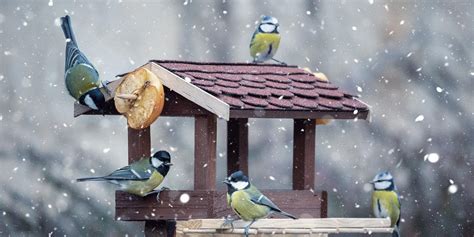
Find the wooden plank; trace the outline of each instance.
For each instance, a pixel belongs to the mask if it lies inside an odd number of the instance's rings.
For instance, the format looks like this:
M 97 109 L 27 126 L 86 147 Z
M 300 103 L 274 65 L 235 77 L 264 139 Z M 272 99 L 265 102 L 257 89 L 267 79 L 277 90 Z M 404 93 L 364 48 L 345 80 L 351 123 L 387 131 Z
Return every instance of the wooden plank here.
M 327 218 L 328 216 L 328 195 L 327 191 L 322 191 L 321 194 L 321 218 Z
M 175 229 L 176 222 L 174 221 L 166 221 L 162 220 L 158 221 L 153 221 L 147 220 L 149 221 L 145 221 L 144 233 L 146 237 L 152 237 L 150 236 L 157 237 L 155 236 L 164 237 L 171 237 L 175 236 Z
M 230 118 L 283 118 L 306 119 L 315 119 L 319 118 L 332 119 L 362 119 L 367 120 L 369 111 L 360 111 L 356 114 L 353 113 L 353 111 L 320 111 L 298 110 L 280 110 L 260 109 L 256 110 L 252 109 L 236 109 L 232 108 L 230 111 Z
M 354 228 L 390 228 L 391 223 L 389 218 L 301 218 L 296 220 L 288 219 L 261 219 L 257 221 L 252 225 L 252 229 L 272 229 L 276 230 L 283 229 L 324 229 L 329 230 L 333 229 Z M 192 229 L 231 229 L 227 226 L 223 227 L 224 219 L 194 219 L 196 220 L 184 221 L 179 221 L 177 224 L 177 229 L 181 229 L 185 228 Z M 250 222 L 241 220 L 238 220 L 233 223 L 235 229 L 243 228 Z
M 205 109 L 221 118 L 223 118 L 228 121 L 229 120 L 230 106 L 226 103 L 220 100 L 214 96 L 185 80 L 161 66 L 153 62 L 148 63 L 150 69 L 162 82 L 165 86 L 174 91 Z
M 241 229 L 236 229 L 235 231 L 231 232 L 227 232 L 218 233 L 210 231 L 206 231 L 198 232 L 191 230 L 183 232 L 177 232 L 177 237 L 242 237 L 245 230 Z M 265 236 L 278 237 L 297 237 L 301 236 L 310 237 L 326 237 L 329 235 L 322 233 L 314 233 L 307 235 L 302 235 L 285 233 L 285 234 L 268 233 L 264 233 L 258 232 L 252 229 L 249 232 L 250 236 L 257 236 L 261 237 Z
M 150 156 L 151 144 L 150 127 L 138 130 L 128 127 L 128 160 L 129 164 L 143 157 L 148 157 Z
M 315 129 L 316 127 L 314 119 L 309 120 L 305 119 L 294 119 L 293 144 L 293 190 L 307 190 L 314 189 L 315 180 Z
M 206 191 L 202 190 L 198 191 L 188 190 L 181 190 L 179 191 L 164 191 L 160 193 L 159 200 L 158 202 L 155 195 L 151 195 L 143 198 L 138 196 L 118 191 L 116 193 L 116 219 L 126 221 L 160 220 L 168 220 L 173 219 L 182 220 L 192 218 L 208 218 L 212 216 L 212 209 L 214 197 L 214 191 Z M 180 199 L 182 195 L 189 195 L 189 201 L 184 204 Z
M 177 219 L 178 220 L 187 220 L 191 218 L 201 219 L 206 218 L 223 218 L 229 215 L 234 215 L 233 211 L 227 206 L 226 197 L 226 190 L 211 191 L 201 190 L 176 190 L 171 191 L 163 191 L 160 195 L 158 203 L 155 194 L 144 198 L 123 192 L 117 191 L 115 200 L 116 204 L 116 219 L 124 221 L 163 220 Z M 262 192 L 283 210 L 301 218 L 319 218 L 321 215 L 321 200 L 322 192 L 313 193 L 307 190 L 301 190 L 297 191 L 289 190 L 262 190 Z M 180 199 L 182 195 L 189 195 L 189 202 L 183 203 Z M 274 214 L 269 217 L 283 218 L 281 216 Z
M 216 186 L 216 154 L 217 132 L 217 120 L 215 116 L 211 114 L 204 116 L 195 116 L 195 140 L 194 153 L 195 157 L 194 170 L 194 190 L 215 190 Z
M 248 128 L 247 124 L 249 120 L 245 118 L 237 119 L 231 118 L 227 123 L 227 174 L 229 175 L 236 171 L 240 170 L 247 174 L 248 174 Z
M 199 115 L 208 115 L 209 113 L 208 111 L 199 106 L 180 95 L 175 91 L 173 91 L 165 87 L 165 104 L 162 112 L 160 116 L 183 117 L 193 117 Z

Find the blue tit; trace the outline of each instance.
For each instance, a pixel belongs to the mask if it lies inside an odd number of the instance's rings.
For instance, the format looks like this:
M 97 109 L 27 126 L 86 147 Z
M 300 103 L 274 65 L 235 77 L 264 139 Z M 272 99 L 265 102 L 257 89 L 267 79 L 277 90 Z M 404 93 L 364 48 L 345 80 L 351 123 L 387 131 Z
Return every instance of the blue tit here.
M 245 221 L 251 221 L 245 228 L 245 233 L 247 237 L 250 226 L 257 220 L 265 217 L 272 213 L 276 213 L 293 219 L 297 219 L 296 217 L 283 211 L 279 208 L 269 199 L 264 195 L 254 186 L 249 182 L 248 177 L 244 175 L 242 171 L 236 171 L 223 181 L 228 186 L 227 199 L 227 203 L 238 216 Z
M 143 197 L 155 193 L 160 194 L 158 193 L 164 189 L 157 190 L 153 190 L 160 185 L 169 171 L 172 164 L 170 154 L 166 151 L 158 151 L 150 157 L 145 157 L 129 165 L 117 170 L 106 176 L 81 178 L 76 180 L 77 182 L 90 181 L 105 181 L 119 186 L 119 190 L 123 191 Z
M 279 33 L 279 24 L 277 19 L 273 17 L 269 16 L 263 16 L 257 28 L 252 37 L 250 44 L 250 54 L 253 59 L 253 62 L 257 63 L 266 61 L 271 59 L 272 60 L 282 64 L 286 64 L 282 62 L 273 58 L 275 54 L 279 47 L 281 37 Z
M 373 184 L 374 190 L 372 194 L 372 207 L 373 213 L 376 217 L 380 218 L 384 218 L 389 217 L 391 221 L 391 225 L 394 229 L 392 236 L 395 237 L 400 237 L 400 232 L 399 227 L 401 212 L 401 206 L 400 202 L 393 179 L 393 176 L 388 172 L 382 172 L 377 174 L 371 182 Z
M 87 106 L 95 110 L 103 111 L 105 104 L 105 97 L 99 88 L 101 83 L 99 79 L 99 75 L 97 71 L 91 63 L 79 49 L 73 32 L 71 26 L 70 17 L 67 15 L 61 18 L 62 23 L 61 26 L 66 38 L 65 71 L 65 81 L 66 87 L 71 96 L 75 98 L 79 103 Z

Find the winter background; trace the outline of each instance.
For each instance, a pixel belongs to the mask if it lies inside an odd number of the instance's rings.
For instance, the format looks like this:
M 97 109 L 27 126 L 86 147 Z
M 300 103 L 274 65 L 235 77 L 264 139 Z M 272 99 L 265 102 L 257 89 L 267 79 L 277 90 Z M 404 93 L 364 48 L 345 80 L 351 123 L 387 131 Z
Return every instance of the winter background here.
M 85 235 L 96 236 L 143 235 L 143 223 L 114 221 L 114 190 L 112 186 L 96 183 L 74 183 L 75 178 L 106 173 L 127 164 L 127 139 L 126 120 L 120 116 L 83 116 L 73 119 L 73 99 L 68 95 L 63 82 L 65 41 L 58 18 L 70 13 L 79 46 L 99 70 L 102 79 L 112 80 L 116 74 L 129 71 L 152 59 L 234 62 L 250 61 L 248 44 L 261 14 L 273 15 L 279 19 L 282 41 L 276 57 L 290 64 L 324 72 L 332 82 L 358 95 L 371 106 L 371 121 L 337 121 L 317 128 L 316 188 L 329 191 L 329 217 L 368 217 L 371 186 L 367 184 L 378 171 L 389 170 L 394 174 L 402 204 L 402 234 L 406 236 L 472 236 L 474 232 L 474 187 L 473 183 L 474 129 L 474 69 L 473 65 L 474 7 L 471 0 L 443 1 L 387 1 L 371 0 L 349 1 L 127 1 L 26 1 L 0 0 L 0 235 Z M 259 188 L 291 188 L 292 120 L 272 120 L 250 119 L 250 177 Z M 161 117 L 152 125 L 152 146 L 156 149 L 167 149 L 172 153 L 175 165 L 166 181 L 166 186 L 176 189 L 191 189 L 193 184 L 193 120 Z M 218 181 L 225 177 L 225 121 L 218 121 Z

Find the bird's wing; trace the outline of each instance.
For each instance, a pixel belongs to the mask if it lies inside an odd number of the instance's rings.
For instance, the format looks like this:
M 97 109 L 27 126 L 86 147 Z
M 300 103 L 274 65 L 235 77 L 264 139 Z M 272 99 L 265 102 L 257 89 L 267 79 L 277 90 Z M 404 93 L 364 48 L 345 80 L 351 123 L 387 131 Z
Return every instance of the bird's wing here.
M 254 188 L 256 191 L 253 192 L 251 196 L 251 201 L 255 203 L 256 204 L 266 206 L 270 208 L 270 209 L 274 211 L 281 212 L 281 209 L 277 207 L 274 203 L 259 191 Z M 252 186 L 251 188 L 253 188 Z
M 115 171 L 108 175 L 103 177 L 104 179 L 109 180 L 146 180 L 150 178 L 152 174 L 153 170 L 149 169 L 132 169 L 134 168 L 130 166 L 126 166 L 122 168 Z
M 73 66 L 80 64 L 84 64 L 88 65 L 96 70 L 84 54 L 81 52 L 76 44 L 72 42 L 68 42 L 66 46 L 66 55 L 65 68 L 66 72 L 69 68 L 75 67 Z
M 394 198 L 394 204 L 396 207 L 397 209 L 398 207 L 398 219 L 396 223 L 396 224 L 398 227 L 400 222 L 401 216 L 401 204 L 400 199 L 397 193 L 396 198 L 395 200 Z
M 256 34 L 258 33 L 258 27 L 254 32 L 251 39 L 249 47 L 251 48 L 255 42 L 254 42 Z

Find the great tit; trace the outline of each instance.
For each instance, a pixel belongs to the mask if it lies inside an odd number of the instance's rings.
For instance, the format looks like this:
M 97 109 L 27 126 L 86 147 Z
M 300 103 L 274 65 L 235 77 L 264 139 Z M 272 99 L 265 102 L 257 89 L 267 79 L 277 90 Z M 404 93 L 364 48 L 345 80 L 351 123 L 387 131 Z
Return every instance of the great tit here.
M 390 173 L 385 171 L 377 174 L 371 182 L 369 182 L 373 184 L 374 190 L 372 194 L 372 207 L 373 213 L 376 217 L 380 218 L 384 218 L 389 217 L 391 221 L 391 225 L 394 229 L 392 236 L 395 237 L 400 237 L 400 229 L 399 229 L 401 210 L 401 206 L 400 202 L 393 179 L 393 177 Z
M 286 64 L 282 62 L 273 58 L 275 54 L 279 47 L 281 37 L 279 33 L 279 24 L 277 19 L 273 17 L 269 16 L 262 16 L 261 20 L 251 39 L 250 46 L 250 54 L 253 59 L 253 62 L 256 63 L 263 62 L 271 59 L 272 60 L 282 64 Z
M 163 189 L 157 190 L 153 190 L 160 185 L 169 171 L 172 164 L 170 155 L 167 151 L 158 151 L 150 157 L 145 157 L 129 165 L 117 170 L 106 176 L 81 178 L 77 179 L 77 182 L 90 181 L 106 181 L 118 185 L 120 190 L 143 197 L 153 193 L 159 194 Z
M 65 81 L 66 87 L 71 96 L 75 98 L 79 103 L 87 106 L 95 110 L 103 111 L 105 104 L 105 97 L 99 88 L 101 83 L 98 72 L 87 58 L 79 49 L 71 26 L 70 17 L 67 15 L 61 18 L 62 23 L 61 26 L 66 38 L 65 69 Z
M 244 175 L 242 171 L 236 171 L 223 181 L 228 186 L 227 199 L 227 203 L 238 216 L 245 221 L 251 221 L 245 228 L 245 235 L 248 236 L 250 226 L 257 220 L 265 217 L 272 213 L 276 213 L 293 219 L 297 219 L 296 217 L 283 211 L 279 208 L 269 199 L 264 195 L 254 186 L 249 182 L 248 177 Z M 232 219 L 230 222 L 232 226 Z

